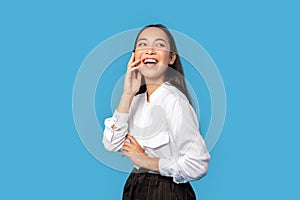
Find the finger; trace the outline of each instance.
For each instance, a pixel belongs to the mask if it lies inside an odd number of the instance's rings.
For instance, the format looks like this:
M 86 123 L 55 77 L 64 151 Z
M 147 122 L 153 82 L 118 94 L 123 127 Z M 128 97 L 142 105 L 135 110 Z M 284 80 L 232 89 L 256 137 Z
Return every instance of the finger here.
M 130 80 L 133 76 L 133 78 L 136 78 L 135 70 L 139 70 L 139 66 L 135 66 L 137 67 L 134 67 L 130 69 L 129 68 L 126 74 L 126 75 Z
M 124 146 L 120 149 L 128 152 L 130 151 L 130 148 L 127 146 Z
M 128 66 L 132 64 L 131 63 L 135 60 L 135 55 L 133 51 L 131 54 L 131 56 L 127 64 Z
M 123 146 L 133 147 L 135 145 L 129 141 L 129 138 L 128 141 L 124 141 Z
M 137 80 L 140 81 L 141 81 L 142 73 L 141 75 L 140 71 L 138 71 L 137 76 Z
M 137 69 L 138 70 L 140 66 L 129 66 L 127 69 L 127 73 L 130 72 L 131 72 Z
M 133 147 L 133 144 L 127 142 L 123 144 L 123 147 L 129 147 L 129 148 Z
M 130 153 L 129 152 L 125 152 L 120 156 L 123 157 L 125 156 L 130 157 Z
M 135 55 L 133 51 L 129 60 L 128 64 L 129 66 L 131 62 L 132 63 L 134 60 Z
M 129 68 L 127 72 L 132 72 L 136 70 L 139 70 L 140 66 L 134 66 L 130 68 L 130 70 Z
M 140 60 L 135 60 L 137 61 L 133 61 L 133 62 L 128 64 L 128 66 L 127 70 L 129 70 L 134 67 L 138 65 L 140 62 Z
M 130 141 L 132 144 L 137 145 L 138 144 L 139 145 L 133 136 L 132 136 L 128 134 L 127 137 Z

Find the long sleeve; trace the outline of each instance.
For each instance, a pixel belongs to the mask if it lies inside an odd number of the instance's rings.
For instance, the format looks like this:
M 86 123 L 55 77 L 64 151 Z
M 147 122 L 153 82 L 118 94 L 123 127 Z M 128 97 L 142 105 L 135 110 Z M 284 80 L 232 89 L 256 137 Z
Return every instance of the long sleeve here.
M 115 111 L 112 117 L 110 118 L 105 119 L 104 123 L 105 127 L 104 133 L 102 141 L 106 150 L 111 151 L 118 151 L 122 146 L 125 139 L 125 137 L 128 132 L 128 123 L 129 113 L 120 113 L 116 111 Z
M 170 130 L 171 143 L 174 143 L 175 148 L 172 157 L 160 158 L 159 163 L 159 170 L 161 175 L 173 177 L 173 181 L 176 183 L 182 183 L 187 182 L 191 180 L 196 180 L 201 178 L 207 173 L 210 156 L 206 148 L 204 141 L 199 132 L 198 122 L 197 117 L 193 109 L 187 101 L 177 99 L 173 101 L 174 105 L 169 112 L 169 117 L 168 121 Z

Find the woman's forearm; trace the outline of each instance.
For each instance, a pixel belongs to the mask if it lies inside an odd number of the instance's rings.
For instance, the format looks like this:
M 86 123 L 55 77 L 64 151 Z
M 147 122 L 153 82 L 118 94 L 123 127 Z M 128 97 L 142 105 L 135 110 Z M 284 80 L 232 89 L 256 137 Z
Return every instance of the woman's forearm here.
M 117 108 L 117 111 L 121 113 L 128 113 L 130 108 L 131 103 L 134 96 L 125 94 L 121 94 L 123 95 L 121 96 L 119 104 Z
M 158 162 L 159 164 L 159 158 L 155 158 L 147 157 L 147 158 L 144 163 L 144 166 L 141 167 L 149 169 L 152 171 L 160 172 L 159 171 L 159 167 Z

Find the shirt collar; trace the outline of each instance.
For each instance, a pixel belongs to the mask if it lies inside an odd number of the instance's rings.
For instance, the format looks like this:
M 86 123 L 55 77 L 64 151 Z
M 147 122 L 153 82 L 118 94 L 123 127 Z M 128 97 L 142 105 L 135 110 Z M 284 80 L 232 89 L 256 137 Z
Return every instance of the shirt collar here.
M 160 97 L 161 97 L 163 93 L 165 93 L 168 82 L 165 82 L 161 84 L 150 96 L 150 102 L 147 102 L 147 92 L 145 93 L 146 101 L 146 102 L 151 104 L 157 101 L 160 101 Z

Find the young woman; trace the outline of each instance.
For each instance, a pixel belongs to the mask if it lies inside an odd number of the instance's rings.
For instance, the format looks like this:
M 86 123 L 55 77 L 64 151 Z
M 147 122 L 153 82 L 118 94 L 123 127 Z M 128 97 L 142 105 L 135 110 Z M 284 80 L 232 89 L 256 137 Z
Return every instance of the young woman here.
M 123 192 L 123 200 L 135 200 L 139 199 L 148 200 L 191 200 L 196 198 L 189 181 L 199 179 L 207 173 L 210 157 L 199 131 L 198 121 L 187 90 L 180 58 L 177 53 L 174 38 L 165 26 L 158 24 L 144 27 L 139 33 L 136 39 L 133 52 L 128 64 L 127 72 L 124 79 L 124 88 L 119 104 L 112 117 L 106 119 L 103 140 L 104 147 L 110 151 L 125 151 L 121 156 L 126 156 L 134 163 L 134 168 L 125 184 Z

